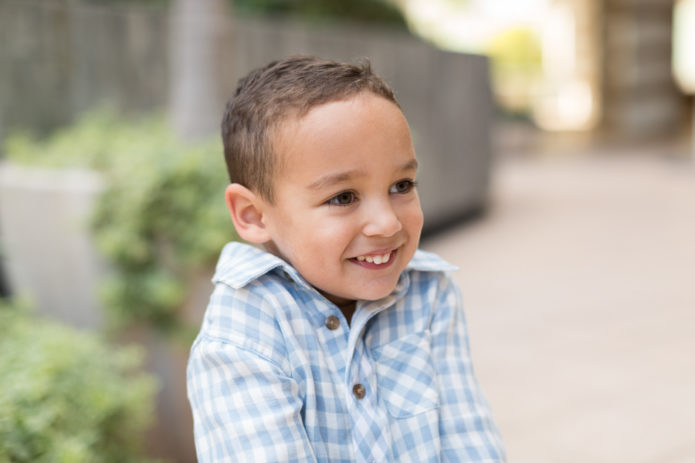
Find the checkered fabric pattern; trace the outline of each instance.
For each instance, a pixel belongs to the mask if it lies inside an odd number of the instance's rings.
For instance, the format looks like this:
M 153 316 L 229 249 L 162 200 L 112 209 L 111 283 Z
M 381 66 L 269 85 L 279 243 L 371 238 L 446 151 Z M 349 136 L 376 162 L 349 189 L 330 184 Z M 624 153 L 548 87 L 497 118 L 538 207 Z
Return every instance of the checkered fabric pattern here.
M 487 403 L 474 376 L 459 292 L 445 271 L 455 269 L 435 255 L 418 250 L 391 295 L 377 301 L 359 301 L 350 326 L 339 309 L 308 284 L 293 267 L 273 255 L 240 243 L 229 243 L 223 251 L 213 280 L 216 284 L 200 332 L 192 348 L 188 369 L 188 394 L 194 417 L 197 453 L 200 462 L 439 462 L 505 462 L 502 443 Z M 330 316 L 338 317 L 340 324 L 326 322 Z

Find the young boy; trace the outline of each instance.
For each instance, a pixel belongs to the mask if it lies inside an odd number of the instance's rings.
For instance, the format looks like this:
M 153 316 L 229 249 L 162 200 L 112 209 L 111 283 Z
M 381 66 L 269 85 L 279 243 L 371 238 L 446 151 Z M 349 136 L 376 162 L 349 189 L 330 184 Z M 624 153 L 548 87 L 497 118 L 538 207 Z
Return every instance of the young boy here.
M 417 250 L 423 219 L 415 184 L 417 163 L 408 126 L 391 89 L 364 64 L 360 66 L 295 55 L 256 70 L 241 80 L 226 109 L 221 129 L 231 183 L 226 190 L 226 203 L 239 236 L 263 248 L 232 242 L 223 249 L 213 280 L 216 284 L 200 333 L 193 346 L 188 369 L 188 392 L 194 416 L 196 445 L 199 461 L 386 462 L 502 462 L 505 458 L 499 434 L 473 372 L 459 293 L 446 272 L 455 269 L 435 255 Z

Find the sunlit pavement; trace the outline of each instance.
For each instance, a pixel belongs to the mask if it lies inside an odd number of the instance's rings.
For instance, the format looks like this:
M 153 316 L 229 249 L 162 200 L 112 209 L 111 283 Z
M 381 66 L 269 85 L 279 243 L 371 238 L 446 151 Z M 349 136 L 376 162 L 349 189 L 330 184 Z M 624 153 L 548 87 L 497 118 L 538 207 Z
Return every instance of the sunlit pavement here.
M 695 463 L 695 162 L 672 146 L 636 146 L 620 149 L 590 149 L 557 156 L 508 156 L 498 162 L 489 210 L 485 217 L 448 230 L 423 242 L 422 248 L 437 252 L 461 268 L 454 276 L 462 288 L 476 369 L 494 411 L 506 443 L 510 463 Z

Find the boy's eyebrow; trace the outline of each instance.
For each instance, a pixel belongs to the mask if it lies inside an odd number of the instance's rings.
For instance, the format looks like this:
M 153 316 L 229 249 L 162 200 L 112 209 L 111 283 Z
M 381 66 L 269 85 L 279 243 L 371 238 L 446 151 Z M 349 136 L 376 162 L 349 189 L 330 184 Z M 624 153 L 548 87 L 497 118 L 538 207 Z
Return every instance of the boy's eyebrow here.
M 418 166 L 418 161 L 414 158 L 412 159 L 406 163 L 405 163 L 401 169 L 401 171 L 412 170 L 416 170 Z
M 330 174 L 323 176 L 319 178 L 308 186 L 309 189 L 319 190 L 325 187 L 347 181 L 354 177 L 363 176 L 365 172 L 358 170 L 349 170 L 351 171 L 342 172 L 335 174 Z
M 309 189 L 319 190 L 326 187 L 347 181 L 353 178 L 365 175 L 364 171 L 356 169 L 349 171 L 326 175 L 319 178 L 308 186 Z M 413 158 L 403 165 L 398 171 L 404 171 L 417 169 L 418 165 L 417 159 Z

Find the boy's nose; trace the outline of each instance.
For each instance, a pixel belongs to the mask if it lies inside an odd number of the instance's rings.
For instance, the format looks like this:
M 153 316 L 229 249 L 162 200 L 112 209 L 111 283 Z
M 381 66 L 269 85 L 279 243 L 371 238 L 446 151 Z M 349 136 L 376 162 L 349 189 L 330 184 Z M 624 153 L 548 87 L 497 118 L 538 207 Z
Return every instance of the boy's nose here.
M 365 224 L 363 228 L 363 233 L 367 236 L 392 236 L 402 229 L 402 224 L 398 216 L 389 201 L 383 201 L 368 208 Z

